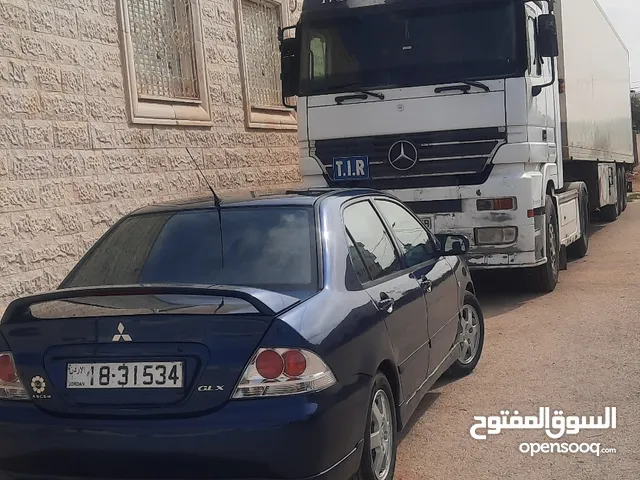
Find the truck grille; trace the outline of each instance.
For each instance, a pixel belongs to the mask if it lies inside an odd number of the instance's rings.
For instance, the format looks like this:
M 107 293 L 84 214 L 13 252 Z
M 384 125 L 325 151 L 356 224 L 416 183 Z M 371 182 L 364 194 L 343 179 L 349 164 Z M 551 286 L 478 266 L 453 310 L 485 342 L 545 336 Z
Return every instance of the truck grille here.
M 506 141 L 506 129 L 497 127 L 397 135 L 320 140 L 315 142 L 315 154 L 320 160 L 325 170 L 328 183 L 332 186 L 357 186 L 383 189 L 428 186 L 482 183 L 479 179 L 488 175 L 491 161 L 498 147 Z M 339 157 L 364 156 L 369 157 L 370 178 L 366 180 L 333 181 L 333 159 Z M 414 165 L 404 169 L 408 164 L 396 165 L 403 169 L 395 168 L 389 160 L 395 156 L 389 152 L 399 142 L 408 142 L 415 147 L 418 160 Z M 395 186 L 398 182 L 405 184 L 401 187 Z

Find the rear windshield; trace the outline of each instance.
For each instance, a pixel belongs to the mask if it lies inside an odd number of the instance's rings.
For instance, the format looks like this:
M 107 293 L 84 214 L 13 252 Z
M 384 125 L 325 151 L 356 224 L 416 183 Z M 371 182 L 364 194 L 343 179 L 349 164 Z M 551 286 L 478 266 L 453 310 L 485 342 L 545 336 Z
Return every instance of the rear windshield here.
M 89 286 L 164 283 L 247 286 L 285 292 L 317 290 L 318 285 L 316 241 L 313 209 L 300 207 L 255 207 L 225 209 L 221 210 L 222 230 L 218 210 L 152 213 L 129 217 L 112 228 L 81 261 L 62 284 L 62 288 Z

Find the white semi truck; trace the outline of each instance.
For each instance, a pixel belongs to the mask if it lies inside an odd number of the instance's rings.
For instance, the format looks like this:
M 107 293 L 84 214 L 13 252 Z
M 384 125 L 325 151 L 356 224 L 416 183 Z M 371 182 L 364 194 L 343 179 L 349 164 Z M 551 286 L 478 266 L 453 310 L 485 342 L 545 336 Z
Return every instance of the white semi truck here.
M 596 0 L 527 1 L 512 0 L 305 0 L 298 25 L 280 30 L 283 102 L 296 98 L 302 175 L 307 187 L 364 187 L 390 191 L 407 203 L 433 232 L 465 234 L 472 244 L 468 259 L 471 269 L 527 269 L 535 290 L 553 291 L 568 254 L 581 258 L 587 251 L 590 214 L 596 211 L 611 222 L 626 208 L 625 172 L 634 162 L 631 117 L 628 52 Z

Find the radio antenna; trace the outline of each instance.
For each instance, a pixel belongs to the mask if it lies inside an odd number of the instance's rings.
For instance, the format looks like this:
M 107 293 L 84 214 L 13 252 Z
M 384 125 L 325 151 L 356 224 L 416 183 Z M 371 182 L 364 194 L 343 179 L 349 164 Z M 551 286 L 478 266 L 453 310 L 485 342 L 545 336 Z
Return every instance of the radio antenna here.
M 204 174 L 197 162 L 187 147 L 186 150 L 199 173 L 212 194 L 214 202 L 216 208 L 220 209 L 221 203 L 220 199 L 211 185 Z
M 216 193 L 214 189 L 205 176 L 203 172 L 199 166 L 197 162 L 187 147 L 186 150 L 194 164 L 197 170 L 205 182 L 212 194 L 215 206 L 217 210 L 218 214 L 220 230 L 221 257 L 221 268 L 224 269 L 224 238 L 222 228 L 221 205 L 221 200 Z M 224 297 L 223 302 L 221 306 L 224 304 Z

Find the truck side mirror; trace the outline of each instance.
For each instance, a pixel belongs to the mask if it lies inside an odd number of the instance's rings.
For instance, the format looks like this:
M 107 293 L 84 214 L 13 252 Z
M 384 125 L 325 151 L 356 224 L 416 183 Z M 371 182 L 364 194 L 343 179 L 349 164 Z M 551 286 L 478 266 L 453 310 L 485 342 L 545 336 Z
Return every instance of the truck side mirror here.
M 288 38 L 283 38 L 283 34 L 284 30 L 280 31 L 281 74 L 283 103 L 286 107 L 295 108 L 286 103 L 286 98 L 298 96 L 299 91 L 300 69 L 300 41 L 298 37 Z M 287 27 L 291 29 L 296 27 Z
M 555 15 L 551 14 L 543 14 L 538 17 L 538 50 L 541 57 L 548 58 L 554 58 L 559 55 L 559 51 L 556 20 Z

